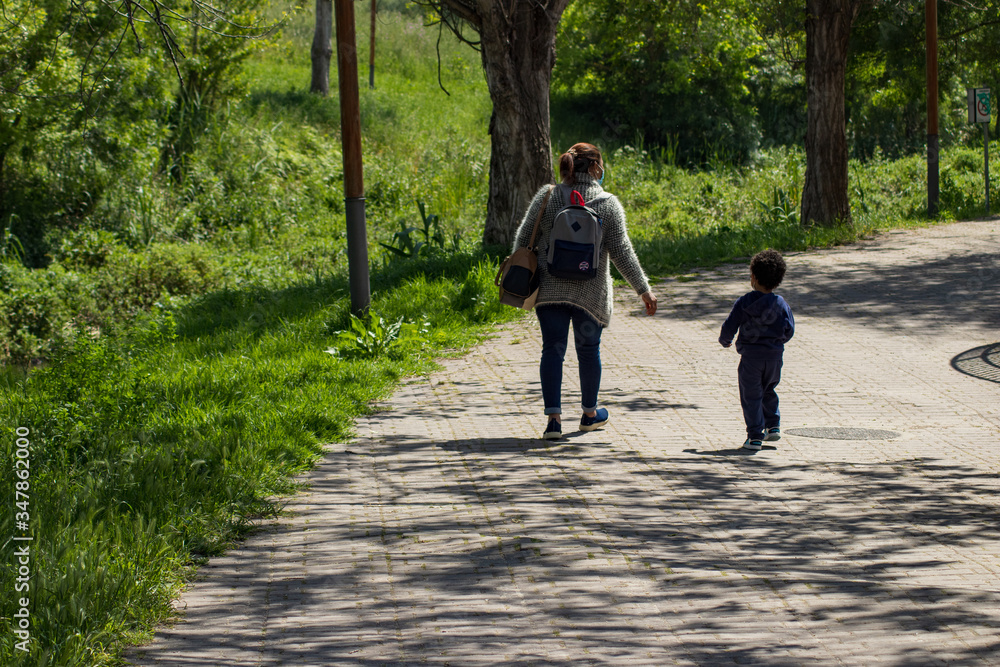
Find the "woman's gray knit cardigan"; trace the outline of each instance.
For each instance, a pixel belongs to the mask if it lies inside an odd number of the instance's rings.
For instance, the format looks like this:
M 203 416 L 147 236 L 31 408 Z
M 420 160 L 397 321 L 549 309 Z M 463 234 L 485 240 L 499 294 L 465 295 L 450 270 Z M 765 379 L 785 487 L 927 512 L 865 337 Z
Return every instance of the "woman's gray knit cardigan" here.
M 639 296 L 650 290 L 647 278 L 640 265 L 627 232 L 624 208 L 614 195 L 595 205 L 595 210 L 603 222 L 603 241 L 597 276 L 589 280 L 570 280 L 553 277 L 548 272 L 546 260 L 550 234 L 556 214 L 566 205 L 560 188 L 555 188 L 540 221 L 537 243 L 540 284 L 536 306 L 555 304 L 571 305 L 583 309 L 605 328 L 609 325 L 613 309 L 613 295 L 609 259 Z M 516 234 L 514 249 L 528 246 L 538 211 L 551 185 L 541 187 L 532 200 Z M 573 188 L 580 192 L 587 203 L 604 190 L 587 172 L 576 172 Z

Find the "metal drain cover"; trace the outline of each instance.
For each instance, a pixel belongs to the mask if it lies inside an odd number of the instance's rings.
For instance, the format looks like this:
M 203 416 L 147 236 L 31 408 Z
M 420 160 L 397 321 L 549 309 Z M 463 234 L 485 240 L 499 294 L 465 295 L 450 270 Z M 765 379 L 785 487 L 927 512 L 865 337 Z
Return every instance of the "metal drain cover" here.
M 886 440 L 898 438 L 901 434 L 894 431 L 874 429 L 839 427 L 814 427 L 810 428 L 802 428 L 788 429 L 785 433 L 805 437 L 842 440 Z

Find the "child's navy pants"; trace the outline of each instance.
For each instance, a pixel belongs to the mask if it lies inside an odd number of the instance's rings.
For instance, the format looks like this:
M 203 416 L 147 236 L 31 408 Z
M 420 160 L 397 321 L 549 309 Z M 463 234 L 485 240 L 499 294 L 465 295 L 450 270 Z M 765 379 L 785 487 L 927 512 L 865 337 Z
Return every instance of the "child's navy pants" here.
M 780 380 L 782 359 L 756 359 L 743 356 L 740 362 L 738 372 L 740 399 L 749 440 L 762 440 L 766 430 L 780 425 L 779 401 L 775 389 Z

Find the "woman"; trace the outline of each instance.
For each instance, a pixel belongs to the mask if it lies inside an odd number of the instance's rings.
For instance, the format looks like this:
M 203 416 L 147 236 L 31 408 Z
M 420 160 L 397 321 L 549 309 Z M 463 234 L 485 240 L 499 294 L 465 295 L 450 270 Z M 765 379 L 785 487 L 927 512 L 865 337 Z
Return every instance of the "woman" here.
M 613 295 L 609 259 L 640 297 L 648 315 L 654 315 L 658 306 L 627 234 L 624 211 L 618 199 L 612 195 L 595 204 L 593 208 L 602 221 L 603 241 L 596 277 L 586 280 L 573 280 L 554 277 L 547 270 L 547 257 L 550 234 L 556 214 L 568 203 L 562 189 L 547 184 L 535 195 L 516 234 L 515 249 L 529 244 L 535 220 L 547 194 L 552 191 L 539 224 L 538 243 L 538 272 L 540 280 L 536 309 L 543 340 L 540 372 L 545 414 L 549 420 L 541 438 L 557 439 L 562 437 L 561 418 L 562 366 L 567 347 L 569 326 L 572 322 L 579 368 L 583 411 L 579 428 L 583 431 L 592 431 L 606 424 L 610 418 L 607 409 L 597 407 L 601 376 L 600 339 L 603 328 L 609 325 L 613 306 Z M 587 203 L 603 193 L 604 166 L 600 150 L 591 144 L 577 143 L 560 157 L 559 168 L 562 183 L 579 192 Z

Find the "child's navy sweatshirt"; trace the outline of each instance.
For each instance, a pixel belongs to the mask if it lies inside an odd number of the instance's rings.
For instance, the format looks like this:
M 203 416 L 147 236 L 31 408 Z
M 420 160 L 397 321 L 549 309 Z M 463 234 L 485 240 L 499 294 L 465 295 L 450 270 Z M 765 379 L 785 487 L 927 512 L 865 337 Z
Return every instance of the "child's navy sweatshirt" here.
M 780 359 L 783 353 L 784 343 L 791 339 L 794 333 L 794 319 L 790 308 L 782 297 L 773 293 L 769 294 L 754 290 L 746 294 L 736 301 L 730 314 L 722 326 L 719 342 L 724 345 L 731 343 L 738 330 L 739 336 L 736 342 L 736 350 L 742 355 L 759 359 Z

